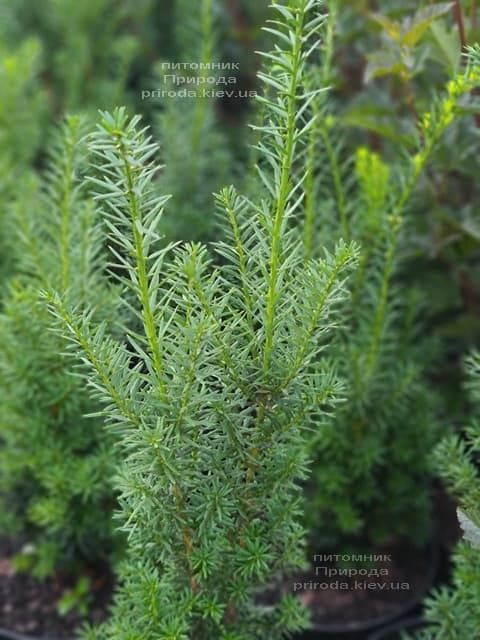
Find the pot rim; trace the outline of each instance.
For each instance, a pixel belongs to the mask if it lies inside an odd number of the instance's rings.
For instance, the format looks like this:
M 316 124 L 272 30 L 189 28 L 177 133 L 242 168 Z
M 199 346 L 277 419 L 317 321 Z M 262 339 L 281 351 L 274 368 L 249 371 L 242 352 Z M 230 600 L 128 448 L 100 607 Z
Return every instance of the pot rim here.
M 385 638 L 385 634 L 389 634 L 396 631 L 400 631 L 409 629 L 410 627 L 414 627 L 425 624 L 425 619 L 421 616 L 414 616 L 404 619 L 398 620 L 390 625 L 376 631 L 369 636 L 368 640 L 381 640 Z

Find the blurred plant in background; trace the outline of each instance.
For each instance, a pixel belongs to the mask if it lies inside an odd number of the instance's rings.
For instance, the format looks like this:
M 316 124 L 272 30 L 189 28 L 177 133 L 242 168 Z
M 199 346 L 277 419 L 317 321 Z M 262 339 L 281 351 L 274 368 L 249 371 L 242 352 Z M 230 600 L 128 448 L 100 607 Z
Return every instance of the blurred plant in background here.
M 71 361 L 65 354 L 67 344 L 55 330 L 44 304 L 39 301 L 38 287 L 55 286 L 67 294 L 72 303 L 80 304 L 86 295 L 94 295 L 96 300 L 95 315 L 100 319 L 111 317 L 115 310 L 114 297 L 103 278 L 102 237 L 99 233 L 94 207 L 79 182 L 85 155 L 81 121 L 72 116 L 51 139 L 47 172 L 25 185 L 12 211 L 19 260 L 18 275 L 10 281 L 0 319 L 0 466 L 1 530 L 17 532 L 30 543 L 31 552 L 23 560 L 36 575 L 44 576 L 60 570 L 78 570 L 81 563 L 106 562 L 114 552 L 114 530 L 111 515 L 115 501 L 112 484 L 115 471 L 115 457 L 112 437 L 103 429 L 101 419 L 84 417 L 96 410 L 87 395 L 81 380 L 71 373 Z
M 353 3 L 343 3 L 337 38 L 335 95 L 338 107 L 337 124 L 344 127 L 347 138 L 359 140 L 384 156 L 389 161 L 394 159 L 399 144 L 409 153 L 414 150 L 420 115 L 427 108 L 432 96 L 465 62 L 466 44 L 478 42 L 480 32 L 476 2 L 404 3 L 386 2 L 374 3 L 360 0 Z M 427 304 L 423 315 L 426 329 L 441 338 L 445 365 L 434 374 L 435 382 L 449 398 L 453 413 L 461 407 L 461 356 L 479 341 L 478 323 L 480 280 L 476 267 L 479 259 L 478 201 L 480 197 L 478 179 L 478 145 L 480 135 L 477 92 L 463 97 L 457 108 L 472 117 L 457 118 L 438 145 L 427 171 L 423 174 L 410 207 L 408 240 L 401 249 L 405 256 L 402 279 L 415 284 Z
M 0 85 L 2 89 L 0 100 L 0 284 L 0 290 L 4 289 L 6 276 L 13 271 L 15 248 L 13 228 L 9 218 L 9 207 L 12 200 L 19 192 L 31 169 L 31 165 L 35 158 L 43 141 L 44 126 L 47 120 L 44 95 L 38 78 L 42 54 L 39 42 L 35 39 L 27 39 L 15 48 L 9 48 L 0 40 Z
M 0 30 L 7 43 L 33 35 L 40 40 L 43 52 L 42 69 L 42 82 L 48 93 L 49 105 L 55 117 L 61 116 L 65 111 L 94 110 L 130 100 L 128 93 L 128 83 L 131 76 L 134 56 L 140 54 L 140 40 L 137 33 L 147 21 L 151 5 L 150 0 L 140 0 L 136 2 L 129 0 L 86 0 L 82 2 L 71 0 L 47 0 L 41 3 L 33 3 L 28 0 L 17 0 L 13 2 L 7 2 L 3 8 L 3 25 Z
M 349 319 L 346 331 L 333 356 L 348 382 L 348 399 L 331 425 L 318 434 L 314 473 L 314 484 L 310 491 L 312 503 L 307 512 L 312 529 L 312 544 L 346 544 L 372 546 L 403 536 L 421 544 L 428 536 L 430 524 L 429 491 L 432 475 L 429 452 L 439 437 L 438 418 L 443 406 L 429 384 L 428 372 L 438 366 L 438 345 L 426 336 L 421 284 L 408 278 L 408 249 L 416 236 L 411 222 L 420 180 L 432 161 L 438 144 L 456 119 L 464 115 L 464 100 L 480 83 L 480 74 L 473 58 L 465 71 L 460 68 L 441 98 L 431 98 L 428 110 L 418 115 L 417 128 L 411 132 L 409 144 L 396 142 L 395 151 L 379 148 L 390 161 L 387 165 L 379 154 L 361 145 L 354 151 L 356 142 L 342 126 L 342 116 L 333 117 L 331 104 L 323 99 L 315 108 L 321 116 L 312 130 L 307 165 L 311 194 L 307 193 L 305 212 L 305 243 L 307 258 L 323 243 L 333 242 L 340 237 L 356 240 L 362 248 L 360 266 L 354 287 L 352 302 L 344 312 Z M 421 31 L 429 25 L 418 17 L 409 23 Z M 316 73 L 332 78 L 335 71 L 320 65 Z M 323 54 L 327 63 L 335 57 L 327 48 Z
M 192 12 L 190 0 L 176 0 L 175 29 L 177 52 L 181 56 L 177 62 L 193 65 L 195 69 L 168 69 L 166 63 L 159 63 L 156 80 L 161 91 L 177 93 L 194 91 L 198 97 L 167 97 L 163 99 L 162 110 L 157 119 L 159 138 L 162 142 L 165 164 L 159 183 L 159 190 L 173 195 L 166 207 L 166 215 L 162 223 L 167 238 L 186 241 L 193 240 L 212 240 L 215 236 L 215 217 L 212 194 L 231 180 L 233 158 L 227 137 L 221 126 L 215 98 L 201 96 L 203 91 L 230 89 L 226 84 L 210 84 L 207 80 L 232 77 L 236 70 L 217 70 L 213 66 L 219 63 L 218 48 L 218 0 L 201 0 L 197 12 Z M 237 90 L 233 82 L 231 90 Z
M 217 62 L 232 65 L 228 75 L 236 80 L 232 86 L 215 86 L 248 93 L 255 85 L 256 57 L 253 53 L 268 2 L 246 5 L 236 0 L 197 0 L 193 3 L 178 0 L 157 4 L 151 0 L 89 0 L 85 2 L 48 0 L 42 4 L 19 0 L 5 3 L 0 10 L 0 37 L 7 51 L 19 41 L 35 38 L 38 50 L 35 61 L 26 44 L 20 59 L 30 55 L 31 75 L 37 77 L 37 88 L 31 101 L 23 93 L 20 109 L 14 108 L 10 98 L 2 100 L 5 111 L 18 114 L 14 128 L 23 133 L 20 146 L 46 140 L 46 122 L 60 119 L 65 112 L 82 112 L 94 116 L 94 111 L 122 104 L 144 113 L 148 120 L 156 123 L 166 162 L 161 182 L 168 191 L 176 194 L 171 206 L 175 210 L 164 230 L 168 237 L 179 239 L 213 239 L 216 233 L 210 195 L 230 180 L 235 165 L 245 157 L 246 139 L 239 131 L 248 109 L 248 100 L 241 98 L 167 98 L 142 100 L 143 92 L 153 87 L 179 91 L 180 86 L 170 86 L 164 82 L 164 76 L 172 74 L 164 67 L 169 63 L 186 62 L 205 65 Z M 42 108 L 45 118 L 35 133 L 32 129 L 37 121 L 32 115 L 32 106 Z M 226 75 L 204 69 L 202 81 L 209 75 Z M 210 84 L 200 85 L 189 84 L 188 88 L 212 88 Z M 8 127 L 0 119 L 0 137 L 5 126 L 5 136 Z M 182 71 L 193 80 L 192 71 Z M 10 138 L 7 146 L 17 146 Z M 20 116 L 29 113 L 28 121 Z M 42 153 L 42 146 L 37 146 L 36 151 Z M 11 67 L 10 73 L 20 73 Z M 21 83 L 17 77 L 13 85 Z

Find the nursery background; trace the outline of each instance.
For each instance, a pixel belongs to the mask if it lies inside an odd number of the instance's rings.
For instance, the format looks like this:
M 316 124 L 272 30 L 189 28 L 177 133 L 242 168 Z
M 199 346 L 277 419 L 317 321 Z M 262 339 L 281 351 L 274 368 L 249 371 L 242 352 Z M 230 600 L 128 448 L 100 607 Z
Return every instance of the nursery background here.
M 42 0 L 0 0 L 0 640 L 47 638 L 56 640 L 265 640 L 323 638 L 455 640 L 480 639 L 480 253 L 480 8 L 476 0 L 283 0 Z

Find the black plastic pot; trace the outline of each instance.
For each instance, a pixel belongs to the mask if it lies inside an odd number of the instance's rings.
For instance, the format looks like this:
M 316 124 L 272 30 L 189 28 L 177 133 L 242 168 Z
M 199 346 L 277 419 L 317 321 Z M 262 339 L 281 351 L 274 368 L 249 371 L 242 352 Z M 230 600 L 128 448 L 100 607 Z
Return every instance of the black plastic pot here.
M 411 617 L 397 622 L 370 635 L 368 640 L 400 640 L 402 632 L 413 632 L 425 625 L 423 618 L 419 617 Z
M 433 585 L 438 573 L 440 551 L 439 542 L 435 539 L 429 546 L 430 559 L 428 569 L 421 587 L 416 592 L 414 596 L 395 611 L 387 615 L 357 622 L 353 621 L 343 624 L 321 624 L 315 623 L 311 629 L 295 636 L 295 640 L 370 640 L 374 638 L 390 640 L 388 635 L 372 635 L 382 633 L 390 628 L 395 629 L 398 624 L 398 629 L 402 629 L 402 624 L 414 619 L 408 617 L 415 609 L 419 609 L 424 598 Z

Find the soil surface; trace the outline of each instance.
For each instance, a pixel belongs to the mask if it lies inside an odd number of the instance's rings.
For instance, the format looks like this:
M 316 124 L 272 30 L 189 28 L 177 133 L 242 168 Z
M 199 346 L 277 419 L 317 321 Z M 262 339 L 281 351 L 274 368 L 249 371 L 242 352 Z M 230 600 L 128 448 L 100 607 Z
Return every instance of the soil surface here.
M 84 574 L 90 578 L 92 586 L 92 605 L 87 619 L 72 611 L 65 615 L 60 615 L 57 608 L 59 599 L 72 587 L 72 578 L 58 575 L 41 582 L 28 574 L 15 571 L 10 558 L 19 551 L 18 544 L 10 541 L 0 540 L 0 628 L 11 632 L 55 640 L 73 640 L 76 630 L 86 622 L 98 623 L 106 618 L 112 590 L 111 579 L 95 576 L 92 572 Z

